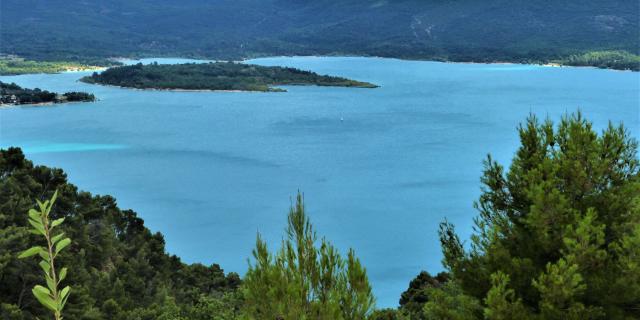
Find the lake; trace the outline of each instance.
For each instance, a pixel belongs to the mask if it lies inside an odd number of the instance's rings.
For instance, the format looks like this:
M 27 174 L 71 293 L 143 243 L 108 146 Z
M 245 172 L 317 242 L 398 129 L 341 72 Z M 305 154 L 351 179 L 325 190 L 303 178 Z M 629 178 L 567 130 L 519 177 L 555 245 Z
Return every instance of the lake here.
M 13 107 L 0 109 L 0 147 L 20 146 L 34 163 L 64 168 L 72 183 L 95 194 L 110 194 L 117 198 L 120 207 L 135 209 L 151 230 L 164 233 L 167 250 L 187 262 L 218 263 L 226 270 L 243 274 L 259 231 L 274 250 L 284 234 L 289 204 L 298 190 L 304 192 L 308 212 L 316 230 L 343 250 L 354 248 L 368 270 L 380 308 L 394 306 L 412 278 L 424 269 L 434 274 L 442 270 L 437 225 L 446 217 L 466 240 L 472 231 L 473 203 L 479 196 L 482 161 L 489 152 L 502 164 L 508 164 L 519 144 L 516 128 L 531 113 L 558 121 L 564 113 L 581 110 L 599 132 L 609 121 L 622 122 L 636 138 L 640 137 L 640 74 L 589 68 L 560 68 L 526 65 L 494 64 L 459 64 L 375 58 L 341 57 L 276 57 L 249 61 L 263 65 L 290 66 L 380 84 L 378 89 L 311 87 L 286 87 L 286 93 L 187 92 L 145 91 L 83 84 L 76 80 L 88 73 L 44 74 L 0 77 L 1 81 L 56 91 L 89 91 L 101 101 L 84 104 L 65 104 L 42 107 Z M 188 61 L 183 59 L 160 59 L 160 63 Z

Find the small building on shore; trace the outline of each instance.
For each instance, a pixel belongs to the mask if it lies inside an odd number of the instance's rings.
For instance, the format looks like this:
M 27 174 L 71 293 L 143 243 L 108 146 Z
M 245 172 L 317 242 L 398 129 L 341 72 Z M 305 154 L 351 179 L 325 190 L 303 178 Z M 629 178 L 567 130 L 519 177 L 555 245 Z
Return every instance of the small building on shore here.
M 66 102 L 67 100 L 67 96 L 60 94 L 56 94 L 55 99 L 54 97 L 56 103 L 57 102 Z

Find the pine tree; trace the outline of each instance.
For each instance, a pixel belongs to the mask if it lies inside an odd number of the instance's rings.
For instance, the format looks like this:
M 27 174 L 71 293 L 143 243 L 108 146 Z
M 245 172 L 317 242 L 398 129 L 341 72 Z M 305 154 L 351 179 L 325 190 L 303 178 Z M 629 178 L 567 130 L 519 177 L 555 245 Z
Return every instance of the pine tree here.
M 624 319 L 640 317 L 640 270 L 639 266 L 640 182 L 638 144 L 623 127 L 610 125 L 599 135 L 593 130 L 592 125 L 579 114 L 564 117 L 556 127 L 549 120 L 541 123 L 532 115 L 519 129 L 521 145 L 507 171 L 489 156 L 485 162 L 482 193 L 476 207 L 480 213 L 475 221 L 476 231 L 472 236 L 470 250 L 466 250 L 451 224 L 443 221 L 440 232 L 445 266 L 465 293 L 483 301 L 486 319 L 541 317 L 545 319 Z
M 509 280 L 509 276 L 499 271 L 491 275 L 492 287 L 488 292 L 485 301 L 486 306 L 484 310 L 484 318 L 488 320 L 509 320 L 514 319 L 525 320 L 529 318 L 528 312 L 523 305 L 521 299 L 515 298 L 515 293 L 513 289 L 508 288 Z
M 317 247 L 317 236 L 306 214 L 302 195 L 298 194 L 295 205 L 290 209 L 286 233 L 287 237 L 283 240 L 281 249 L 274 255 L 270 253 L 265 242 L 258 236 L 253 254 L 254 262 L 250 266 L 243 283 L 244 301 L 244 315 L 251 319 L 276 319 L 365 320 L 372 313 L 375 302 L 365 269 L 353 251 L 349 250 L 346 259 L 342 258 L 334 246 L 324 238 Z

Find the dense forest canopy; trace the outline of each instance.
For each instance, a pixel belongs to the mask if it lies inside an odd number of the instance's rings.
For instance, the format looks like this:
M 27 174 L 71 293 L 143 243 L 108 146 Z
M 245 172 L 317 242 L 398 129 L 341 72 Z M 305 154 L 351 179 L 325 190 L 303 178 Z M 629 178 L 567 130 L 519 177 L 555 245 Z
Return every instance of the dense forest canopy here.
M 595 51 L 577 55 L 572 55 L 561 60 L 560 62 L 565 65 L 574 66 L 593 66 L 601 68 L 606 68 L 622 70 L 627 70 L 640 71 L 640 56 L 623 51 Z
M 230 59 L 272 55 L 358 55 L 406 58 L 485 62 L 490 61 L 541 62 L 564 59 L 568 56 L 596 51 L 621 50 L 636 55 L 640 53 L 640 3 L 634 0 L 592 1 L 573 0 L 551 1 L 511 0 L 351 0 L 338 1 L 326 0 L 309 1 L 287 0 L 220 0 L 216 1 L 194 0 L 140 0 L 136 1 L 118 0 L 96 2 L 77 0 L 5 0 L 0 2 L 2 51 L 34 59 L 78 61 L 89 58 L 105 58 L 117 56 L 176 56 Z
M 372 88 L 377 87 L 369 83 L 356 81 L 343 78 L 317 74 L 313 72 L 283 67 L 270 67 L 229 62 L 213 62 L 211 63 L 195 63 L 170 65 L 153 63 L 148 65 L 138 64 L 111 68 L 99 73 L 94 73 L 90 76 L 84 77 L 80 81 L 100 84 L 142 89 L 146 88 L 159 89 L 211 90 L 269 91 L 285 91 L 281 89 L 272 87 L 279 85 L 309 85 Z
M 27 211 L 35 205 L 35 199 L 43 201 L 50 198 L 56 189 L 59 194 L 51 215 L 55 218 L 66 217 L 63 230 L 74 242 L 58 259 L 62 265 L 71 266 L 67 281 L 72 290 L 65 312 L 65 319 L 158 319 L 161 314 L 169 315 L 183 305 L 195 314 L 204 313 L 203 309 L 225 305 L 225 309 L 233 313 L 234 291 L 240 284 L 239 276 L 233 273 L 225 274 L 219 265 L 183 264 L 178 257 L 165 253 L 163 236 L 147 229 L 135 212 L 118 208 L 116 200 L 109 196 L 96 196 L 81 191 L 67 181 L 66 174 L 61 170 L 34 165 L 26 159 L 20 149 L 11 148 L 0 151 L 0 284 L 0 319 L 34 319 L 36 315 L 42 315 L 46 312 L 31 295 L 30 289 L 40 281 L 40 269 L 35 261 L 16 259 L 18 253 L 35 243 L 36 236 L 28 233 Z M 195 317 L 191 319 L 210 319 Z

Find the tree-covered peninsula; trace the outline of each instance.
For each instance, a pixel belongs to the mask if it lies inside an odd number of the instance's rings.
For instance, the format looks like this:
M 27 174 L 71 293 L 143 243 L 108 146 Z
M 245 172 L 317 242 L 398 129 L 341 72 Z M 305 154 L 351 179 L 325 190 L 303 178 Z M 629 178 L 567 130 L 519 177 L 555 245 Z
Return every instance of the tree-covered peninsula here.
M 84 77 L 80 81 L 91 83 L 141 89 L 184 90 L 252 91 L 273 92 L 285 91 L 284 89 L 273 87 L 281 85 L 309 85 L 366 88 L 376 88 L 374 84 L 352 80 L 344 78 L 318 74 L 313 72 L 284 67 L 270 67 L 230 62 L 214 62 L 210 63 L 196 63 L 167 65 L 154 63 L 148 65 L 138 64 L 111 68 L 99 73 L 94 73 L 90 76 Z
M 5 83 L 0 81 L 0 105 L 10 104 L 11 105 L 34 104 L 62 103 L 69 102 L 91 102 L 96 100 L 95 96 L 92 94 L 84 92 L 68 92 L 61 94 L 44 90 L 38 88 L 32 89 L 23 88 L 14 83 Z

